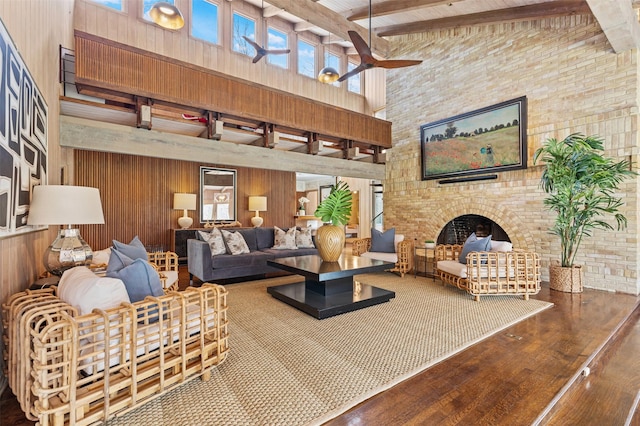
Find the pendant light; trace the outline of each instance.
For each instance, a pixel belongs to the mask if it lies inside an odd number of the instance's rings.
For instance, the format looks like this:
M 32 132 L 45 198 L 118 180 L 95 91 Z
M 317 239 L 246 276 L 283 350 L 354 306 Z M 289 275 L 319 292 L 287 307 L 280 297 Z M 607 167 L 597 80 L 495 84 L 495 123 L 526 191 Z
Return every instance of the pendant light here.
M 327 84 L 331 84 L 338 80 L 340 76 L 338 72 L 333 68 L 329 66 L 325 66 L 320 72 L 318 76 L 318 80 L 323 83 Z M 329 49 L 331 45 L 331 34 L 329 31 L 328 41 Z
M 154 22 L 164 28 L 177 30 L 184 26 L 184 19 L 178 8 L 173 4 L 166 2 L 156 2 L 149 11 L 150 16 Z

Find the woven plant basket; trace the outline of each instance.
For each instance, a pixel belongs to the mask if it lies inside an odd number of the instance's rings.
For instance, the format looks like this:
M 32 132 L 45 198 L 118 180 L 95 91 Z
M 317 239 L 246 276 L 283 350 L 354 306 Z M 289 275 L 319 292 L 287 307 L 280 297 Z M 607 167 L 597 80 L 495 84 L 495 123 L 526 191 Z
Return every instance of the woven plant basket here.
M 325 224 L 319 228 L 318 228 L 316 236 L 316 241 L 319 254 L 323 261 L 328 262 L 336 262 L 342 253 L 345 242 L 345 234 L 343 228 L 329 224 Z
M 559 262 L 556 261 L 551 264 L 549 268 L 549 280 L 551 289 L 564 292 L 575 293 L 580 293 L 583 291 L 583 287 L 582 283 L 583 279 L 582 267 L 579 265 L 575 265 L 571 267 L 562 267 Z

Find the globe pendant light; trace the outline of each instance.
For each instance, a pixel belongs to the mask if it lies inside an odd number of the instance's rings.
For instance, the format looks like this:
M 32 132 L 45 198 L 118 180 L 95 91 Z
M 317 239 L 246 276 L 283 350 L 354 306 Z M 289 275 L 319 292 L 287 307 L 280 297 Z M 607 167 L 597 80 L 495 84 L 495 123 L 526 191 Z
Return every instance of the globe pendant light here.
M 323 83 L 329 84 L 333 83 L 338 80 L 340 76 L 338 72 L 333 68 L 329 66 L 325 66 L 320 72 L 318 76 L 318 80 Z M 330 40 L 331 34 L 329 31 L 329 37 L 328 42 L 329 48 L 331 44 Z
M 184 25 L 184 19 L 178 8 L 173 4 L 166 2 L 156 2 L 149 11 L 150 16 L 155 23 L 167 29 L 181 29 Z

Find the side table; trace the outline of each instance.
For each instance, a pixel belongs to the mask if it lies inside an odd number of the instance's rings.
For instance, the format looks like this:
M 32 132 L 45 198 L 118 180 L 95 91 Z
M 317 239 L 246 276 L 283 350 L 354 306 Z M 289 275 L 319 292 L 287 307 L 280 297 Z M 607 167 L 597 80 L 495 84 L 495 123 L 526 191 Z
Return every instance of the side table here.
M 418 271 L 418 258 L 424 258 L 424 271 L 425 277 L 431 277 L 435 283 L 435 248 L 428 248 L 424 247 L 414 246 L 414 257 L 413 261 L 414 267 L 414 278 L 416 278 Z

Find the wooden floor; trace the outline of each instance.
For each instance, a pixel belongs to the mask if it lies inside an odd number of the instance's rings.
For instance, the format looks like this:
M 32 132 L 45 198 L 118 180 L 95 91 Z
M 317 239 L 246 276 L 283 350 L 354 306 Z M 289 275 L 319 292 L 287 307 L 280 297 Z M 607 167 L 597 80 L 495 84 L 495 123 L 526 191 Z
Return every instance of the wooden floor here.
M 554 307 L 515 325 L 475 345 L 455 356 L 362 403 L 327 424 L 331 426 L 346 425 L 640 425 L 640 410 L 638 406 L 640 387 L 640 311 L 637 297 L 590 290 L 574 295 L 551 291 L 545 285 L 536 298 L 553 302 Z M 33 425 L 24 416 L 10 390 L 6 390 L 0 399 L 0 425 Z M 189 281 L 181 269 L 181 287 Z M 588 366 L 591 374 L 582 373 Z

